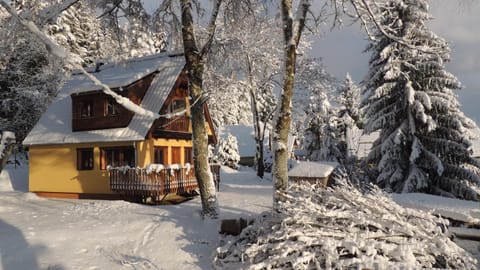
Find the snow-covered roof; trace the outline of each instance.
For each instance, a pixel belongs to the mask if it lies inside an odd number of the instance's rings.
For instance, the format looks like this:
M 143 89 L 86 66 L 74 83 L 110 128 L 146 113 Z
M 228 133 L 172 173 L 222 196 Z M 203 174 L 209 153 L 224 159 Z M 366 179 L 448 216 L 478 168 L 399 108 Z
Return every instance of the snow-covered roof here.
M 310 177 L 321 178 L 328 177 L 332 172 L 339 164 L 335 162 L 318 162 L 302 161 L 297 163 L 297 165 L 288 172 L 288 177 Z
M 135 114 L 127 127 L 97 130 L 72 132 L 72 109 L 71 94 L 102 89 L 83 75 L 74 73 L 59 92 L 55 99 L 23 142 L 24 145 L 38 145 L 95 142 L 114 141 L 143 141 L 155 119 L 143 115 Z M 148 75 L 158 71 L 140 105 L 141 107 L 154 112 L 159 112 L 164 102 L 185 64 L 184 57 L 172 57 L 164 53 L 131 60 L 117 64 L 109 64 L 102 66 L 99 72 L 92 74 L 111 88 L 117 88 L 126 86 Z

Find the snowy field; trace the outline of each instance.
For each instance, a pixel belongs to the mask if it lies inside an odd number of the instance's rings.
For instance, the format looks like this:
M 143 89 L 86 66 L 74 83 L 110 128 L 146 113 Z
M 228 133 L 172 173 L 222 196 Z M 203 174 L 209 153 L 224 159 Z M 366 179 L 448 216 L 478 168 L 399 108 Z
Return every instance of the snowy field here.
M 219 220 L 203 220 L 200 216 L 200 201 L 198 197 L 179 205 L 149 206 L 120 201 L 44 199 L 26 192 L 28 167 L 24 166 L 15 168 L 10 165 L 0 176 L 0 270 L 21 269 L 211 269 L 215 250 L 223 237 L 218 234 L 221 218 L 253 217 L 262 212 L 270 209 L 272 204 L 272 186 L 270 180 L 261 180 L 255 177 L 255 172 L 247 168 L 237 171 L 226 168 L 222 169 L 219 199 L 221 206 L 221 215 Z M 441 213 L 456 213 L 468 220 L 477 220 L 480 207 L 479 203 L 469 203 L 420 194 L 409 194 L 405 196 L 394 195 L 394 199 L 402 205 L 432 210 L 438 205 Z M 457 242 L 479 257 L 479 242 L 469 241 Z
M 220 220 L 202 220 L 199 214 L 201 207 L 199 198 L 177 205 L 149 206 L 121 201 L 75 200 L 49 199 L 40 198 L 33 194 L 23 192 L 26 190 L 27 168 L 23 167 L 15 169 L 11 167 L 1 173 L 0 178 L 0 270 L 37 269 L 211 269 L 215 249 L 222 236 L 218 233 Z M 224 167 L 222 171 L 219 198 L 221 206 L 221 218 L 231 218 L 254 216 L 261 212 L 269 210 L 272 204 L 272 193 L 271 182 L 257 180 L 253 171 L 234 171 Z

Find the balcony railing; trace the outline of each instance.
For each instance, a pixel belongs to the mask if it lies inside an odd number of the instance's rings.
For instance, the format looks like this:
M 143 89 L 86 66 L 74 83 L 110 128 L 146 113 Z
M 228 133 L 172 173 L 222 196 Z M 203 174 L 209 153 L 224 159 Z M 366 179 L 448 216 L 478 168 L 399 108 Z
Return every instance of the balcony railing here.
M 190 117 L 186 116 L 174 116 L 176 117 L 167 118 L 163 118 L 163 117 L 158 119 L 158 124 L 156 125 L 156 129 L 159 130 L 176 131 L 185 132 L 189 132 L 190 128 Z
M 171 193 L 182 194 L 191 194 L 198 189 L 198 185 L 193 167 L 188 166 L 174 165 L 163 166 L 161 165 L 157 165 L 144 168 L 135 168 L 121 167 L 108 169 L 110 178 L 110 190 L 123 195 L 126 199 L 140 202 L 144 202 L 149 198 L 154 202 L 161 201 L 164 196 Z M 220 178 L 218 165 L 212 165 L 211 168 L 217 188 Z

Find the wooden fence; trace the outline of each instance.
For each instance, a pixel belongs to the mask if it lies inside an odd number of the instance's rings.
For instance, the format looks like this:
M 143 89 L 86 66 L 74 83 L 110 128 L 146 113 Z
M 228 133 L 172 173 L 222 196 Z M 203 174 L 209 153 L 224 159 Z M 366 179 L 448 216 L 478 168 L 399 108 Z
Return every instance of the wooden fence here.
M 137 168 L 109 168 L 110 182 L 110 189 L 115 192 L 121 194 L 129 200 L 144 201 L 148 198 L 157 201 L 166 195 L 171 193 L 182 194 L 190 194 L 198 189 L 198 184 L 195 176 L 195 172 L 193 168 L 174 168 L 172 169 L 168 167 L 157 172 L 153 172 L 147 173 L 147 169 Z M 220 178 L 218 165 L 212 165 L 211 169 L 214 176 L 215 183 L 218 185 Z

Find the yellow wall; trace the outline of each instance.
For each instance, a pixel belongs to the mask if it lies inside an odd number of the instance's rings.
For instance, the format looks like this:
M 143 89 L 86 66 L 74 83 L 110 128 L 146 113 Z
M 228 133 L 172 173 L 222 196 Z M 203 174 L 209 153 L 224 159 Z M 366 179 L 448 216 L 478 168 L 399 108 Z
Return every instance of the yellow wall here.
M 172 162 L 172 152 L 171 147 L 182 147 L 181 152 L 181 160 L 184 160 L 184 147 L 192 147 L 192 143 L 190 140 L 170 139 L 164 139 L 158 138 L 160 139 L 151 139 L 138 143 L 137 149 L 138 155 L 138 167 L 144 167 L 151 163 L 153 163 L 154 159 L 154 147 L 157 146 L 157 147 L 161 146 L 168 147 L 168 163 L 171 164 Z
M 32 192 L 52 192 L 106 194 L 111 194 L 108 173 L 104 170 L 100 170 L 100 147 L 127 146 L 133 146 L 133 142 L 126 143 L 115 143 L 75 144 L 40 146 L 30 146 L 29 155 L 30 162 L 29 175 L 29 190 Z M 144 167 L 153 162 L 154 157 L 153 146 L 165 146 L 169 147 L 169 152 L 168 160 L 171 161 L 171 147 L 182 147 L 181 156 L 181 160 L 184 160 L 184 151 L 183 147 L 191 147 L 191 140 L 161 139 L 150 139 L 145 141 L 135 143 L 137 155 L 137 166 Z M 76 148 L 94 148 L 94 170 L 77 170 L 76 165 L 77 153 Z

